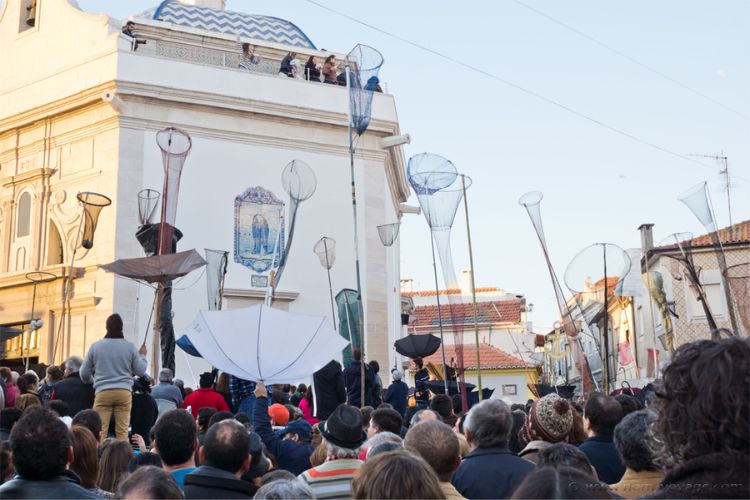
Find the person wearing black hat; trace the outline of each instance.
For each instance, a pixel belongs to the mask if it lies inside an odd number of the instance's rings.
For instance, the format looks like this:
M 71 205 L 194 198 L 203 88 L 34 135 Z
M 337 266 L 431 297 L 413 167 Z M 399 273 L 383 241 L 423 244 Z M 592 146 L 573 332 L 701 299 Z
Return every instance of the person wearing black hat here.
M 106 321 L 106 336 L 91 345 L 79 371 L 80 378 L 84 383 L 93 384 L 95 393 L 94 408 L 102 419 L 102 431 L 106 436 L 112 416 L 114 415 L 116 435 L 117 439 L 127 440 L 132 402 L 131 394 L 133 376 L 144 376 L 147 367 L 146 350 L 145 344 L 138 349 L 130 342 L 124 339 L 123 322 L 119 314 L 111 314 Z
M 299 476 L 303 480 L 310 486 L 316 498 L 320 499 L 331 498 L 348 498 L 352 496 L 352 489 L 351 484 L 355 473 L 360 469 L 364 462 L 357 458 L 363 444 L 367 437 L 362 428 L 362 420 L 360 411 L 353 406 L 341 404 L 334 411 L 327 420 L 318 424 L 320 432 L 327 449 L 327 457 L 325 463 L 307 470 Z
M 141 377 L 135 377 L 133 382 L 132 405 L 130 419 L 132 434 L 137 434 L 143 437 L 146 446 L 150 445 L 150 430 L 157 420 L 158 412 L 158 408 L 154 398 L 150 395 L 151 387 L 151 379 L 146 376 Z
M 261 486 L 261 479 L 271 468 L 271 464 L 264 453 L 264 447 L 261 437 L 255 432 L 250 432 L 249 435 L 250 439 L 249 452 L 251 459 L 251 465 L 249 470 L 242 475 L 242 480 L 250 482 L 259 487 Z

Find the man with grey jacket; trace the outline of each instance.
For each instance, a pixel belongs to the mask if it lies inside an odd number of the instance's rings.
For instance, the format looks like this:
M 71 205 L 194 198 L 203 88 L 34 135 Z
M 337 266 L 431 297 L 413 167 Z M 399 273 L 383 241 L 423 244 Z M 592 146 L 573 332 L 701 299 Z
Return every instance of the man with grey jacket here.
M 104 338 L 92 344 L 80 369 L 80 378 L 87 383 L 93 383 L 95 392 L 94 409 L 100 415 L 102 422 L 102 435 L 106 436 L 113 413 L 115 418 L 115 430 L 117 438 L 127 440 L 132 401 L 131 393 L 134 376 L 144 376 L 147 366 L 147 350 L 144 344 L 138 351 L 132 343 L 124 339 L 122 318 L 117 314 L 111 314 L 106 321 L 106 334 Z

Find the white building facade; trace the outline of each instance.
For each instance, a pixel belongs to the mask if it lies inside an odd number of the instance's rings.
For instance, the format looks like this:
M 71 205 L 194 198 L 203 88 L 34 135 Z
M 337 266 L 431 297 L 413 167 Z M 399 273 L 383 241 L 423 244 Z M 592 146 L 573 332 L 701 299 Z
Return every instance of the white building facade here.
M 311 166 L 317 178 L 317 192 L 300 207 L 293 244 L 275 305 L 294 312 L 331 316 L 326 273 L 311 248 L 323 235 L 337 240 L 337 259 L 332 271 L 333 292 L 356 287 L 354 239 L 348 141 L 348 97 L 347 88 L 276 75 L 279 61 L 293 49 L 300 58 L 325 57 L 294 24 L 278 19 L 236 14 L 169 0 L 134 20 L 134 38 L 121 33 L 122 21 L 82 11 L 69 0 L 37 0 L 34 26 L 27 25 L 29 0 L 6 0 L 0 16 L 0 45 L 3 55 L 3 76 L 0 80 L 0 325 L 27 328 L 30 319 L 42 319 L 45 325 L 33 335 L 5 346 L 10 360 L 29 356 L 41 363 L 58 363 L 70 354 L 83 354 L 89 345 L 104 335 L 104 318 L 116 311 L 124 318 L 127 339 L 142 343 L 153 301 L 152 289 L 104 272 L 97 266 L 118 259 L 144 255 L 134 233 L 138 226 L 137 193 L 144 188 L 162 190 L 163 172 L 161 153 L 155 142 L 156 132 L 167 127 L 181 128 L 192 137 L 192 147 L 182 174 L 176 225 L 184 234 L 177 250 L 213 248 L 230 251 L 223 307 L 240 307 L 260 302 L 266 290 L 251 287 L 251 271 L 234 261 L 234 199 L 250 187 L 261 186 L 289 203 L 280 178 L 283 167 L 295 158 Z M 401 134 L 393 96 L 379 93 L 374 96 L 371 126 L 356 144 L 355 171 L 367 358 L 392 366 L 389 347 L 400 330 L 399 243 L 383 247 L 375 226 L 400 220 L 400 204 L 409 197 L 401 147 L 381 148 L 380 138 Z M 174 323 L 177 336 L 207 304 L 205 276 L 198 271 L 173 284 Z M 78 248 L 71 271 L 70 264 L 81 214 L 75 195 L 84 190 L 107 195 L 113 203 L 102 210 L 92 250 Z M 238 70 L 239 50 L 237 34 L 217 32 L 215 17 L 224 15 L 240 24 L 242 40 L 254 44 L 260 61 L 257 71 Z M 73 277 L 66 334 L 59 328 L 64 278 L 70 270 Z M 177 372 L 190 381 L 190 371 L 204 368 L 177 352 Z M 58 279 L 33 287 L 29 274 L 36 271 Z

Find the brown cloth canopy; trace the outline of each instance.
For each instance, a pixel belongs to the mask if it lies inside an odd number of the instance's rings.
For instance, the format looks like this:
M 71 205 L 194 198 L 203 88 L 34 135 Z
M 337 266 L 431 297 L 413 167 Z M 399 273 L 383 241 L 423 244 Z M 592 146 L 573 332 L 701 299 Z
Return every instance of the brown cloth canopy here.
M 149 283 L 155 283 L 169 281 L 184 276 L 194 270 L 206 265 L 206 262 L 200 254 L 193 249 L 172 254 L 126 259 L 119 259 L 111 263 L 99 266 L 104 270 L 122 276 Z

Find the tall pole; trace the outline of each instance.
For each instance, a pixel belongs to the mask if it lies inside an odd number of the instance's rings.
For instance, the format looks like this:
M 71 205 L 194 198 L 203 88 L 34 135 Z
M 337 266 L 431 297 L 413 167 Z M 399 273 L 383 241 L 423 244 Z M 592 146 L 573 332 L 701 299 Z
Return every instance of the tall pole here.
M 161 352 L 161 323 L 160 319 L 161 317 L 164 288 L 164 283 L 158 282 L 155 298 L 154 312 L 155 318 L 153 329 L 152 344 L 152 371 L 151 376 L 157 376 L 159 368 L 159 356 Z
M 436 267 L 435 248 L 433 236 L 431 227 L 430 233 L 432 256 L 432 260 L 434 275 L 436 295 L 439 325 L 439 329 L 441 342 L 441 351 L 443 370 L 443 378 L 445 391 L 445 395 L 449 395 L 447 376 L 448 375 L 447 368 L 445 349 L 442 314 L 441 310 L 439 290 L 439 285 Z
M 364 365 L 365 359 L 365 335 L 364 308 L 361 285 L 359 256 L 358 245 L 358 234 L 356 192 L 354 162 L 353 132 L 352 121 L 351 97 L 349 98 L 348 113 L 348 134 L 349 144 L 351 185 L 354 232 L 355 266 L 358 299 L 360 304 L 360 321 L 361 337 L 360 342 L 361 364 L 361 403 L 364 407 L 365 393 L 365 370 Z M 347 95 L 350 96 L 351 91 L 350 68 L 348 63 L 345 68 L 345 72 L 347 85 Z
M 331 275 L 330 271 L 331 267 L 328 254 L 327 243 L 325 239 L 323 241 L 326 259 L 326 267 L 329 287 L 329 291 L 331 302 L 332 316 L 332 320 L 335 331 L 336 329 L 336 324 L 334 303 L 334 299 L 332 287 Z
M 473 320 L 474 324 L 474 330 L 476 349 L 477 374 L 478 386 L 478 394 L 480 402 L 483 399 L 482 390 L 481 365 L 480 360 L 480 346 L 478 326 L 476 293 L 473 254 L 470 229 L 467 197 L 466 190 L 465 175 L 461 174 L 463 197 L 465 212 L 466 225 L 470 265 L 470 279 L 472 295 Z
M 610 387 L 609 383 L 610 373 L 609 342 L 608 336 L 609 332 L 608 299 L 607 272 L 606 251 L 606 244 L 601 244 L 603 249 L 603 260 L 604 282 L 604 317 L 603 336 L 605 356 L 604 370 L 603 385 L 606 393 L 610 393 Z

